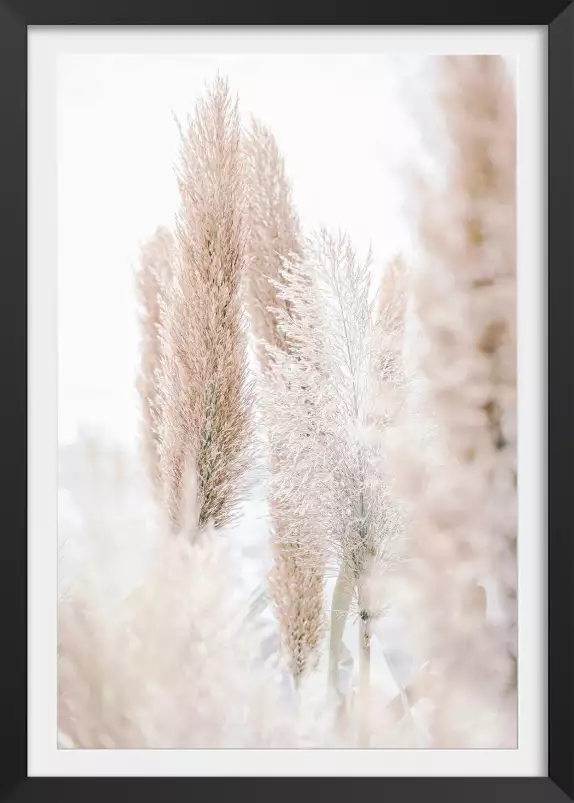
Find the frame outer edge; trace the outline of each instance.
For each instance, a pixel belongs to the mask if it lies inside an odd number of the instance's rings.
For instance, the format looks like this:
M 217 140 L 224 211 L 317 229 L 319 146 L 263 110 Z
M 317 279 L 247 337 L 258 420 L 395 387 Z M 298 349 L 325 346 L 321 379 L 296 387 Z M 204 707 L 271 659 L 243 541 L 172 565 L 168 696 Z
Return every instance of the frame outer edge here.
M 573 607 L 574 524 L 572 510 L 574 386 L 573 376 L 574 312 L 574 233 L 574 168 L 572 154 L 574 138 L 574 4 L 570 4 L 548 27 L 548 141 L 549 195 L 548 215 L 549 251 L 549 469 L 548 624 L 549 672 L 548 683 L 548 746 L 549 776 L 570 798 L 574 800 L 574 736 L 573 703 L 574 668 L 572 659 Z
M 572 464 L 572 413 L 574 406 L 572 375 L 572 303 L 574 292 L 571 269 L 574 265 L 572 158 L 574 95 L 574 64 L 572 48 L 574 37 L 574 5 L 570 5 L 549 24 L 548 50 L 549 156 L 549 260 L 555 261 L 554 284 L 549 278 L 550 342 L 555 357 L 549 361 L 549 377 L 555 388 L 550 397 L 550 419 L 561 423 L 551 427 L 549 445 L 554 458 L 554 485 L 550 486 L 549 625 L 549 770 L 550 782 L 545 781 L 541 799 L 551 803 L 559 789 L 574 800 L 574 728 L 572 716 L 572 543 L 573 533 L 571 513 L 562 510 L 566 499 L 570 511 Z M 5 274 L 5 290 L 18 311 L 0 319 L 6 337 L 0 337 L 15 375 L 10 383 L 11 431 L 6 437 L 12 439 L 6 452 L 22 452 L 23 465 L 19 461 L 12 472 L 11 493 L 5 495 L 11 523 L 19 522 L 26 500 L 25 482 L 20 469 L 25 471 L 26 443 L 18 429 L 26 410 L 26 330 L 26 310 L 21 308 L 22 280 L 26 273 L 26 75 L 26 23 L 0 3 L 0 73 L 10 77 L 0 87 L 3 117 L 13 123 L 4 127 L 0 164 L 3 177 L 10 177 L 0 185 L 2 216 L 1 231 L 11 232 L 8 256 L 17 260 Z M 13 775 L 0 780 L 0 798 L 23 800 L 33 789 L 40 800 L 39 781 L 45 792 L 57 779 L 31 779 L 14 788 L 13 784 L 26 776 L 26 709 L 25 673 L 19 663 L 4 663 L 8 692 L 3 708 L 3 728 L 10 735 L 4 758 Z M 21 584 L 26 564 L 26 538 L 19 525 L 3 555 L 10 564 L 2 589 L 4 621 L 10 616 L 10 635 L 15 655 L 26 655 L 26 584 Z M 560 271 L 560 289 L 555 280 Z M 64 790 L 58 782 L 58 795 Z
M 5 648 L 1 668 L 4 693 L 2 703 L 2 730 L 5 736 L 0 783 L 0 800 L 17 781 L 26 777 L 27 757 L 27 457 L 27 116 L 27 29 L 24 20 L 0 3 L 0 106 L 2 117 L 0 160 L 0 235 L 2 243 L 2 297 L 4 301 L 0 322 L 0 363 L 3 369 L 1 401 L 2 417 L 5 424 L 2 441 L 3 484 L 2 505 L 5 534 L 2 547 L 2 582 L 0 586 L 0 622 Z

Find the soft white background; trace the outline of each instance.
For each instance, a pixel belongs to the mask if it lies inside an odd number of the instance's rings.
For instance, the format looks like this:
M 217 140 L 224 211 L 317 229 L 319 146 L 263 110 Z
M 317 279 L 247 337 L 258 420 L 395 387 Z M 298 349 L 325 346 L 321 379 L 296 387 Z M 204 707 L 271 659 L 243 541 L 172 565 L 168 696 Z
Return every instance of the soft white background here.
M 544 737 L 542 620 L 543 600 L 540 478 L 534 468 L 542 463 L 540 424 L 542 398 L 532 390 L 541 386 L 541 223 L 535 199 L 542 197 L 542 172 L 537 161 L 540 138 L 542 39 L 539 32 L 390 31 L 313 33 L 309 31 L 141 32 L 111 31 L 93 33 L 77 30 L 30 32 L 31 227 L 30 260 L 30 535 L 31 539 L 30 774 L 100 772 L 111 774 L 281 773 L 434 774 L 542 774 L 546 764 L 540 745 Z M 96 424 L 127 444 L 134 444 L 137 431 L 137 401 L 132 387 L 137 365 L 137 330 L 133 297 L 133 273 L 140 245 L 159 223 L 169 224 L 177 201 L 172 169 L 178 138 L 171 111 L 184 117 L 217 68 L 229 74 L 233 89 L 240 89 L 243 114 L 255 113 L 276 132 L 294 188 L 294 199 L 304 225 L 344 225 L 362 251 L 371 239 L 378 271 L 397 249 L 411 247 L 401 221 L 401 182 L 395 171 L 417 147 L 417 132 L 408 124 L 408 107 L 402 102 L 404 81 L 420 68 L 421 53 L 494 52 L 519 55 L 520 170 L 519 185 L 521 235 L 519 321 L 529 326 L 520 328 L 520 576 L 530 595 L 520 594 L 520 617 L 534 624 L 520 640 L 520 750 L 507 753 L 465 751 L 454 764 L 448 753 L 352 752 L 336 757 L 322 751 L 266 754 L 265 763 L 253 752 L 187 754 L 181 751 L 155 751 L 138 762 L 138 751 L 65 753 L 55 750 L 55 601 L 56 597 L 55 410 L 60 443 L 72 442 L 80 424 Z M 58 406 L 55 398 L 56 316 L 56 263 L 58 274 Z

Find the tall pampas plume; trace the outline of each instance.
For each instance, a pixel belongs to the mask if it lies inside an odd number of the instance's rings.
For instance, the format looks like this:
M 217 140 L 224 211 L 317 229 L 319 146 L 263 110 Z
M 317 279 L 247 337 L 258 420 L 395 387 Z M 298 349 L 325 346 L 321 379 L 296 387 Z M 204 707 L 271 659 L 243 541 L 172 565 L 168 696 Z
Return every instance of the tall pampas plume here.
M 377 332 L 377 355 L 375 359 L 375 380 L 378 384 L 378 402 L 375 416 L 381 429 L 395 422 L 404 402 L 406 385 L 404 358 L 404 344 L 409 282 L 405 261 L 401 255 L 396 255 L 388 264 L 379 286 L 376 328 Z
M 244 315 L 240 290 L 246 267 L 245 232 L 245 198 L 240 156 L 240 124 L 237 102 L 232 100 L 226 80 L 218 77 L 204 99 L 199 102 L 184 131 L 180 126 L 181 148 L 177 172 L 180 200 L 176 223 L 177 257 L 174 262 L 174 276 L 166 296 L 162 360 L 163 378 L 158 406 L 161 419 L 160 467 L 166 508 L 175 529 L 181 524 L 183 468 L 191 453 L 197 466 L 200 525 L 211 519 L 219 527 L 232 521 L 244 493 L 250 456 L 252 409 L 252 389 L 248 379 Z
M 319 651 L 325 631 L 325 620 L 323 598 L 323 575 L 317 568 L 310 566 L 305 559 L 304 550 L 297 542 L 282 541 L 284 516 L 289 515 L 287 511 L 278 512 L 276 503 L 273 510 L 274 528 L 274 540 L 272 545 L 274 561 L 269 580 L 269 592 L 276 611 L 281 636 L 289 667 L 297 687 L 305 674 L 316 668 L 319 660 Z
M 407 449 L 405 435 L 397 440 L 400 452 L 395 468 L 413 505 L 409 572 L 397 586 L 397 601 L 407 616 L 412 644 L 427 666 L 418 679 L 419 691 L 435 705 L 430 728 L 432 747 L 514 747 L 516 743 L 516 254 L 516 116 L 513 86 L 502 59 L 493 55 L 440 58 L 437 96 L 446 171 L 441 180 L 421 182 L 417 217 L 421 254 L 420 273 L 415 284 L 415 307 L 422 331 L 419 367 L 422 377 L 420 405 L 434 425 L 430 448 Z
M 142 418 L 141 440 L 143 457 L 151 480 L 156 488 L 160 482 L 159 461 L 160 448 L 159 441 L 160 430 L 157 407 L 161 374 L 160 365 L 161 361 L 160 312 L 162 305 L 161 296 L 168 284 L 174 257 L 174 238 L 170 231 L 160 226 L 142 249 L 140 259 L 140 268 L 137 274 L 137 289 L 140 309 L 141 353 L 140 371 L 137 384 L 141 400 Z
M 385 340 L 385 346 L 382 350 L 381 369 L 386 373 L 386 364 L 391 362 L 396 363 L 402 350 L 407 302 L 407 271 L 404 259 L 399 253 L 390 261 L 381 280 L 378 301 L 378 322 Z
M 276 309 L 280 326 L 291 344 L 287 352 L 269 345 L 274 367 L 265 400 L 268 411 L 269 433 L 273 449 L 279 456 L 279 469 L 272 478 L 272 492 L 278 504 L 287 509 L 285 541 L 297 544 L 311 567 L 338 575 L 332 602 L 329 674 L 332 685 L 336 685 L 343 629 L 352 600 L 356 600 L 360 619 L 360 646 L 361 686 L 365 691 L 369 684 L 370 642 L 373 621 L 376 617 L 365 582 L 374 565 L 387 567 L 393 562 L 397 532 L 395 511 L 389 493 L 380 440 L 372 433 L 376 342 L 373 303 L 369 300 L 370 260 L 359 261 L 346 234 L 332 235 L 323 229 L 308 242 L 302 259 L 286 263 L 277 286 L 279 297 L 290 305 Z
M 263 383 L 269 383 L 273 355 L 268 346 L 287 353 L 290 344 L 278 321 L 277 308 L 289 315 L 288 302 L 279 297 L 277 285 L 285 260 L 300 257 L 303 249 L 298 219 L 291 200 L 291 189 L 285 173 L 284 163 L 273 134 L 257 120 L 253 120 L 251 128 L 244 136 L 244 149 L 248 188 L 249 253 L 248 292 L 250 314 Z M 272 487 L 270 502 L 273 531 L 271 542 L 275 562 L 270 575 L 269 590 L 277 616 L 285 650 L 296 685 L 305 672 L 316 665 L 325 625 L 323 599 L 323 572 L 315 566 L 310 566 L 299 543 L 288 541 L 285 536 L 294 512 L 289 504 L 276 498 Z M 270 466 L 273 475 L 280 471 L 280 455 L 271 441 Z
M 291 198 L 291 188 L 285 173 L 284 162 L 274 137 L 270 130 L 254 118 L 250 130 L 244 135 L 244 151 L 249 190 L 248 203 L 250 269 L 249 274 L 249 304 L 253 331 L 258 341 L 257 352 L 260 363 L 264 370 L 270 358 L 266 343 L 285 349 L 287 345 L 284 334 L 277 325 L 277 317 L 272 308 L 286 304 L 279 298 L 274 284 L 279 278 L 283 259 L 302 256 L 302 246 L 299 223 Z

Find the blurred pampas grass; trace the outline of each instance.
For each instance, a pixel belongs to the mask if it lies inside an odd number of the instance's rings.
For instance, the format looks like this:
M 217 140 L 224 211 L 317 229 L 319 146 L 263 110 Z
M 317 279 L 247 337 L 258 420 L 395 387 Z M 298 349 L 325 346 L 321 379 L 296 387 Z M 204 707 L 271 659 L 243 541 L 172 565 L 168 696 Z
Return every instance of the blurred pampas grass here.
M 416 216 L 420 238 L 421 261 L 414 286 L 415 307 L 421 330 L 418 370 L 422 378 L 418 409 L 430 424 L 427 443 L 408 442 L 413 431 L 408 422 L 396 431 L 395 472 L 410 503 L 412 515 L 409 567 L 394 590 L 398 604 L 408 617 L 409 648 L 429 663 L 419 680 L 434 708 L 430 723 L 432 743 L 438 747 L 513 747 L 516 743 L 516 269 L 516 121 L 512 83 L 500 56 L 463 56 L 438 59 L 437 107 L 441 113 L 435 143 L 447 167 L 443 180 L 418 183 Z
M 256 617 L 249 615 L 249 597 L 235 579 L 236 568 L 229 542 L 234 533 L 196 525 L 199 518 L 192 472 L 187 471 L 186 528 L 176 534 L 158 522 L 146 559 L 142 561 L 139 537 L 141 527 L 150 526 L 147 518 L 132 521 L 130 537 L 122 533 L 126 548 L 123 565 L 133 558 L 141 564 L 139 579 L 118 589 L 105 560 L 92 560 L 88 569 L 77 572 L 58 606 L 58 702 L 59 742 L 62 747 L 107 748 L 170 748 L 319 746 L 331 742 L 332 718 L 311 678 L 301 684 L 296 705 L 281 679 L 281 667 L 277 659 L 262 660 L 265 629 Z M 85 510 L 81 521 L 93 541 L 118 535 L 117 523 L 103 515 L 94 520 L 94 510 Z

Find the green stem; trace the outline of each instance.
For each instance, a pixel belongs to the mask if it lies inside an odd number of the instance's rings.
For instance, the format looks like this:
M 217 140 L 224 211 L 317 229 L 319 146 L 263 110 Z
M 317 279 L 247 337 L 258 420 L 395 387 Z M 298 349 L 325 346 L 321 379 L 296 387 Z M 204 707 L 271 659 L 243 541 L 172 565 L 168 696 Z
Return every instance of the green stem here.
M 359 648 L 359 673 L 361 690 L 367 693 L 370 686 L 370 673 L 371 651 L 370 637 L 368 625 L 368 620 L 361 616 L 360 620 L 359 637 L 360 641 Z
M 363 615 L 367 612 L 361 610 L 359 633 L 359 684 L 360 746 L 364 748 L 369 747 L 369 738 L 367 717 L 368 715 L 368 702 L 370 685 L 371 639 L 369 631 L 369 619 Z
M 352 573 L 344 562 L 339 572 L 332 597 L 329 654 L 329 686 L 336 689 L 338 673 L 338 666 L 343 635 L 353 593 L 353 584 Z

